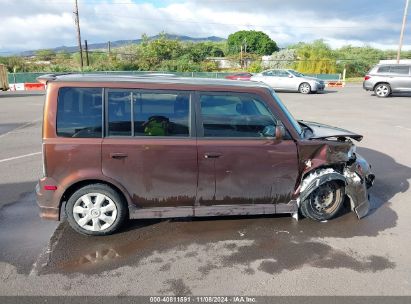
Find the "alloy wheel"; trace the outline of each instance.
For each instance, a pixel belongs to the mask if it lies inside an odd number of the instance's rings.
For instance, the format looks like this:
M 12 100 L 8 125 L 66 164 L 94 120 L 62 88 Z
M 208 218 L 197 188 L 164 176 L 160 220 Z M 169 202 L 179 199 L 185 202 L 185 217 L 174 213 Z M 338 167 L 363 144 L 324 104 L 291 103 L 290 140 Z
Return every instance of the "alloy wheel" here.
M 308 83 L 304 83 L 300 85 L 300 92 L 304 94 L 306 94 L 310 93 L 311 89 L 310 85 Z
M 388 96 L 390 92 L 390 87 L 389 89 L 388 85 L 378 85 L 375 90 L 375 94 L 380 97 L 384 97 Z

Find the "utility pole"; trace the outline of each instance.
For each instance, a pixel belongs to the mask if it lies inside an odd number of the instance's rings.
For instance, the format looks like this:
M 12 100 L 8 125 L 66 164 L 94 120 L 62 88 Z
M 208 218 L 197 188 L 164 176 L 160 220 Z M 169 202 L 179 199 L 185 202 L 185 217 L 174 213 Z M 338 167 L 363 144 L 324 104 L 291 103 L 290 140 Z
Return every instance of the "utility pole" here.
M 241 45 L 240 50 L 240 66 L 242 70 L 243 67 L 243 45 Z
M 111 54 L 111 43 L 109 40 L 107 46 L 108 52 L 109 57 Z
M 89 66 L 89 60 L 88 45 L 87 40 L 85 40 L 85 44 L 86 60 L 86 66 Z
M 81 71 L 83 71 L 83 57 L 81 41 L 80 26 L 78 8 L 78 2 L 79 1 L 75 0 L 75 5 L 73 14 L 74 14 L 76 28 L 77 30 L 77 36 L 78 44 L 80 55 L 80 63 Z
M 247 57 L 248 59 L 247 52 L 247 41 L 245 37 L 244 40 L 244 50 L 246 51 L 244 51 L 246 59 L 245 57 L 244 62 L 245 67 L 247 67 L 248 60 Z
M 405 5 L 403 18 L 401 31 L 400 35 L 400 39 L 399 44 L 397 55 L 397 63 L 399 63 L 400 62 L 401 52 L 403 41 L 404 34 L 406 22 L 408 10 L 409 0 L 405 0 Z

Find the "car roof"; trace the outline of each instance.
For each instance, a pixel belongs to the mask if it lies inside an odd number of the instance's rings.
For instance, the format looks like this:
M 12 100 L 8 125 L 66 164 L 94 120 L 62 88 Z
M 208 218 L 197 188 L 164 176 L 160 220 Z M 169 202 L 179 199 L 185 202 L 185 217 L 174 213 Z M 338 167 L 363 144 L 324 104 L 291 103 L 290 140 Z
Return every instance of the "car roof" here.
M 82 74 L 49 74 L 38 77 L 37 80 L 43 83 L 50 82 L 104 82 L 127 83 L 172 84 L 176 84 L 216 86 L 246 87 L 261 88 L 270 88 L 265 83 L 251 81 L 250 82 L 231 80 L 224 79 L 202 78 L 181 77 L 171 76 L 170 77 L 161 75 L 161 76 L 147 74 L 142 76 L 128 75 L 104 74 Z
M 376 67 L 385 66 L 411 66 L 411 63 L 379 63 L 381 64 L 377 64 Z

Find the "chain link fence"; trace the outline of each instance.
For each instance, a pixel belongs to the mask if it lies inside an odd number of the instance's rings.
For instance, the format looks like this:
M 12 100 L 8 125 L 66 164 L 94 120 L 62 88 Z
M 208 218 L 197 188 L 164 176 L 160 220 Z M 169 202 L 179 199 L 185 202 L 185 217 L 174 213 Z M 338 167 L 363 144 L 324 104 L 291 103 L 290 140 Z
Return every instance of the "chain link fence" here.
M 154 73 L 159 74 L 172 74 L 176 76 L 185 77 L 212 78 L 217 78 L 221 79 L 228 75 L 236 73 L 234 72 L 171 72 L 149 71 L 100 71 L 96 72 L 84 72 L 81 74 L 100 74 L 123 75 L 135 75 L 135 76 Z M 8 73 L 8 79 L 10 84 L 19 83 L 33 83 L 37 82 L 36 78 L 42 75 L 50 74 L 46 72 L 23 72 L 21 73 Z M 336 81 L 341 80 L 341 74 L 307 74 L 307 76 L 311 76 L 327 81 Z M 78 72 L 71 72 L 74 73 L 80 73 Z

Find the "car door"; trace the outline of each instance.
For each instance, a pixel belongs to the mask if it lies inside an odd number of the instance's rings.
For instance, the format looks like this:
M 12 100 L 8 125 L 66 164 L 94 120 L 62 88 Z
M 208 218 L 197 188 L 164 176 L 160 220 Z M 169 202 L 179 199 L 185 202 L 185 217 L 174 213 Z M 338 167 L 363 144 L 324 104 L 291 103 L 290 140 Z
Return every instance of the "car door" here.
M 270 70 L 262 73 L 263 78 L 263 82 L 275 89 L 281 89 L 281 84 L 280 79 L 279 79 L 277 70 Z
M 198 190 L 197 197 L 199 205 L 263 204 L 288 202 L 294 190 L 298 169 L 296 144 L 290 139 L 277 139 L 265 136 L 266 131 L 275 128 L 278 121 L 270 111 L 266 105 L 258 96 L 242 93 L 200 92 L 197 96 L 198 157 L 199 169 Z
M 392 90 L 397 91 L 407 91 L 411 90 L 411 82 L 410 67 L 406 65 L 392 65 L 394 66 L 390 66 L 390 69 L 388 74 L 389 80 Z
M 288 71 L 284 70 L 278 70 L 277 72 L 281 88 L 281 89 L 286 90 L 295 90 L 298 85 L 296 84 L 296 80 L 294 76 L 289 73 Z
M 191 96 L 189 92 L 140 90 L 128 89 L 106 89 L 105 98 L 106 120 L 106 132 L 102 145 L 102 170 L 104 175 L 120 183 L 129 193 L 134 204 L 138 207 L 192 206 L 195 202 L 198 170 L 195 130 L 192 126 L 191 109 Z

